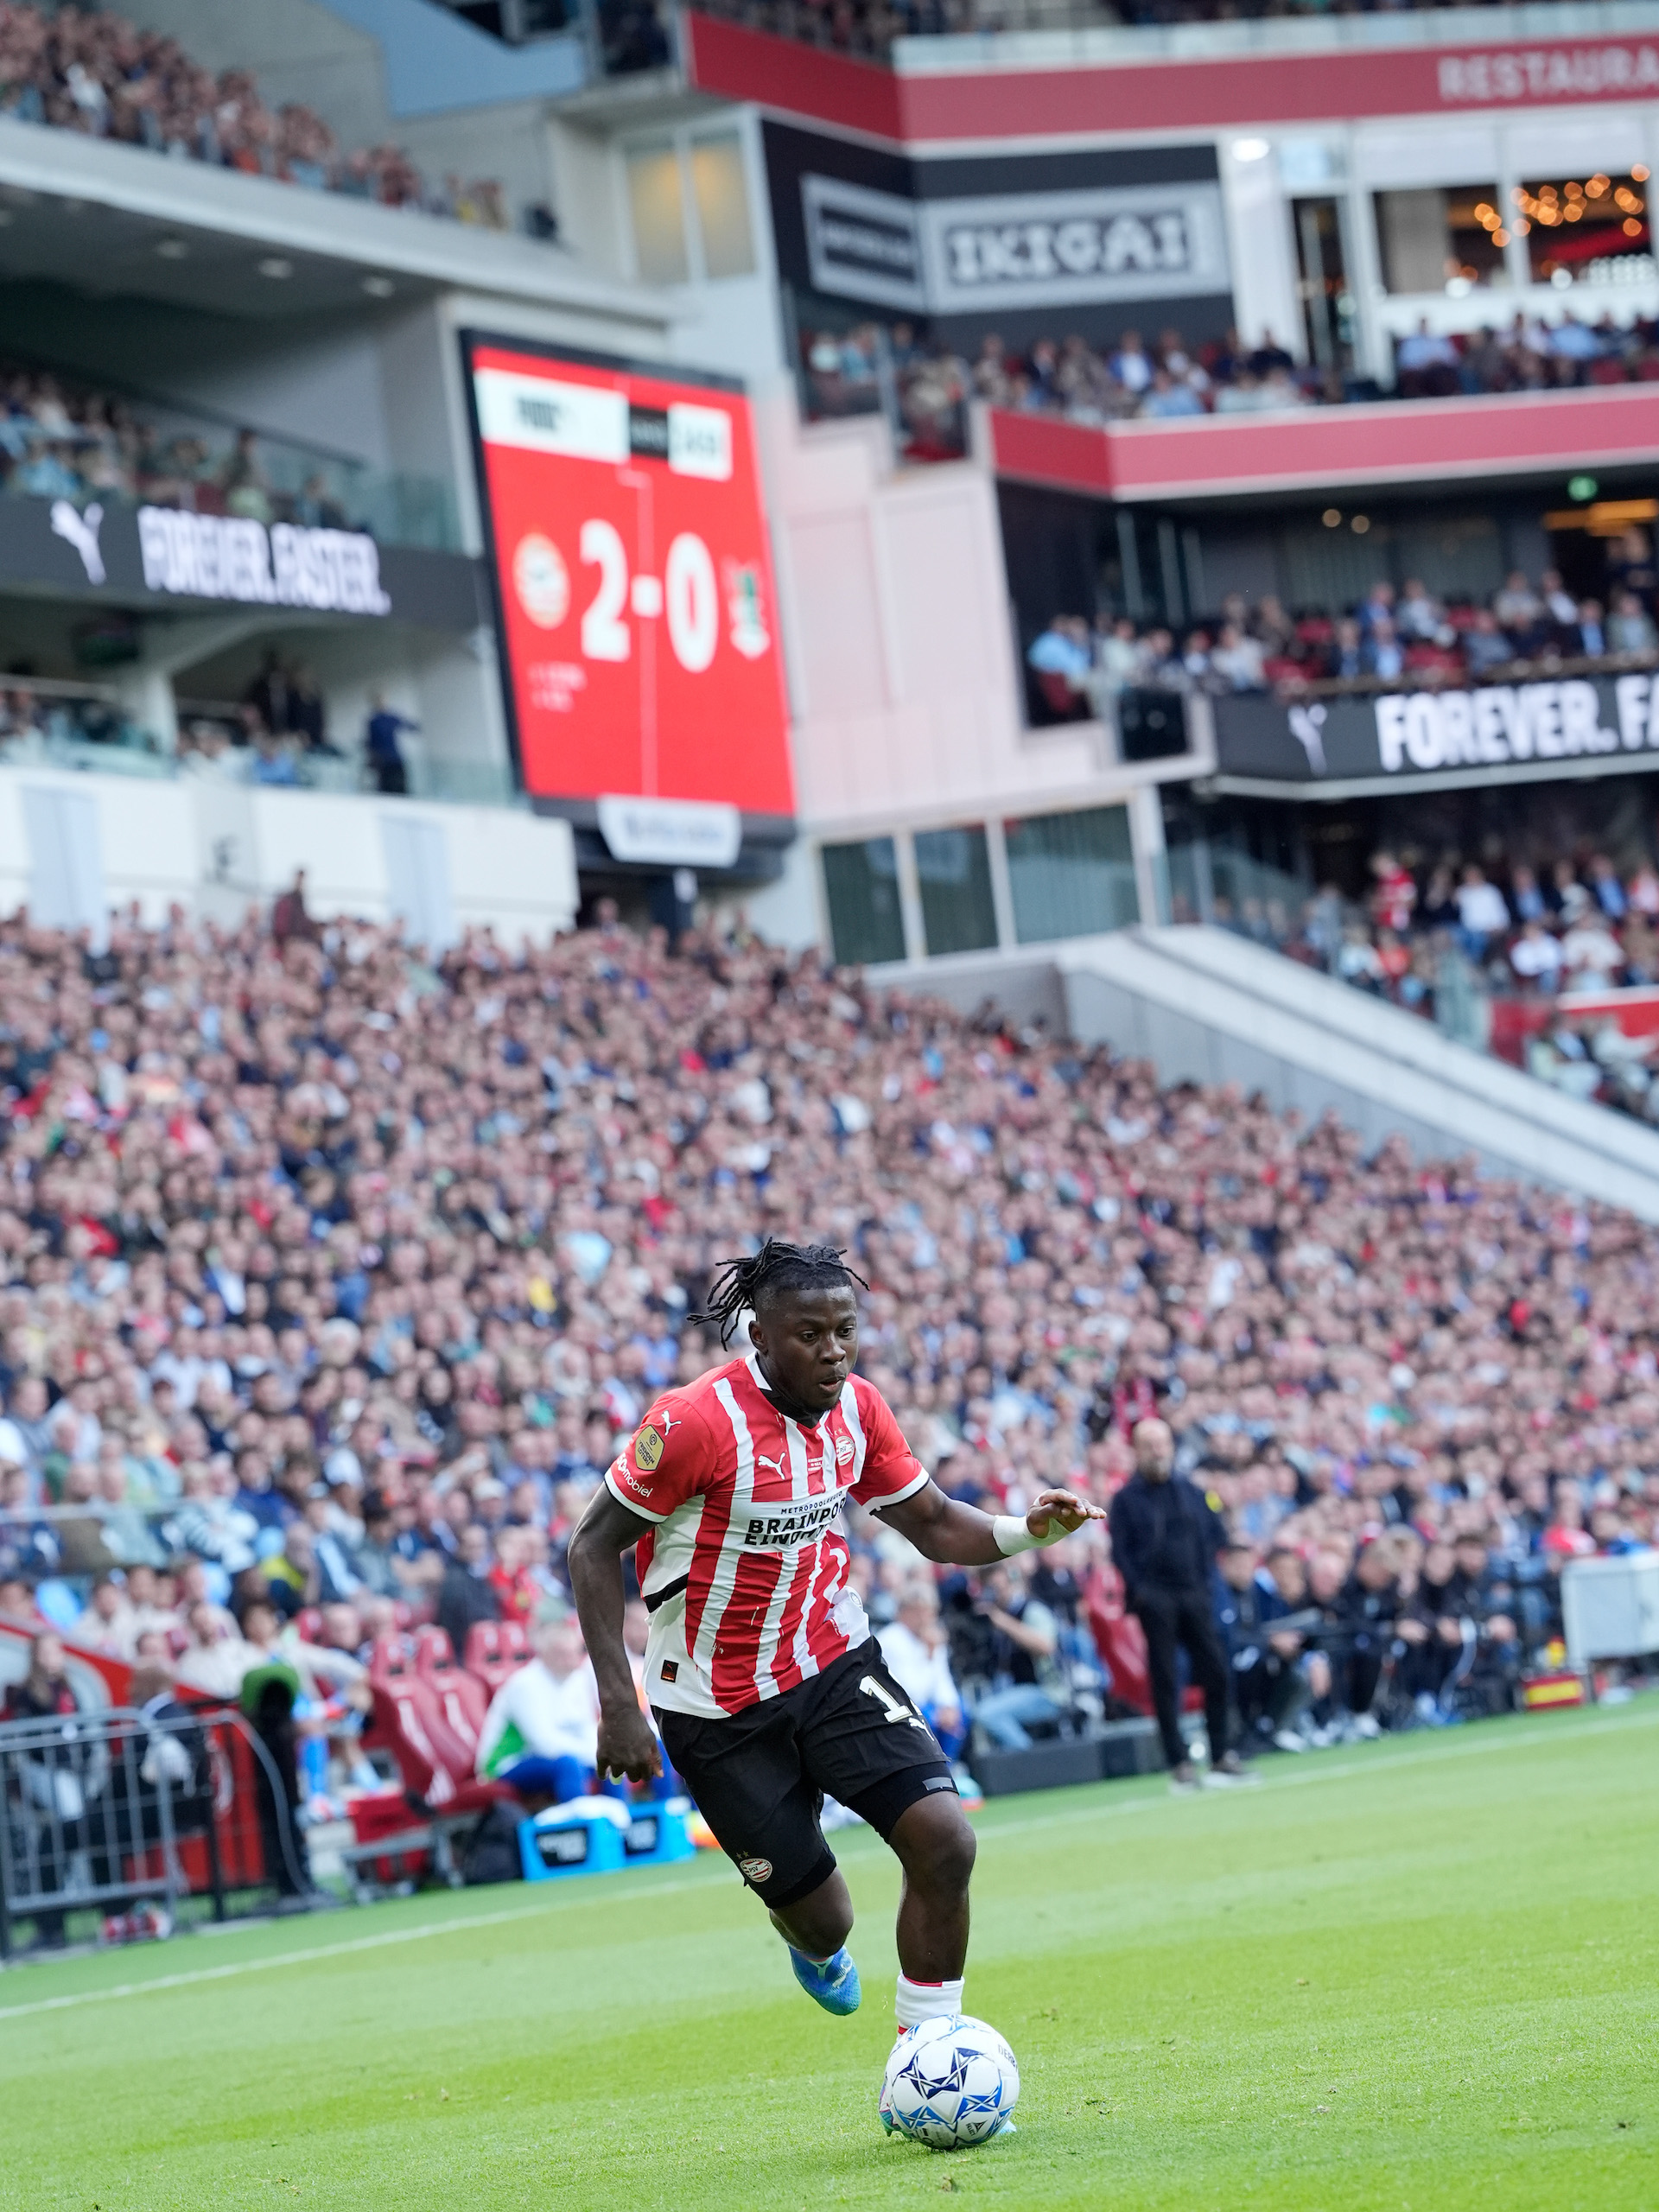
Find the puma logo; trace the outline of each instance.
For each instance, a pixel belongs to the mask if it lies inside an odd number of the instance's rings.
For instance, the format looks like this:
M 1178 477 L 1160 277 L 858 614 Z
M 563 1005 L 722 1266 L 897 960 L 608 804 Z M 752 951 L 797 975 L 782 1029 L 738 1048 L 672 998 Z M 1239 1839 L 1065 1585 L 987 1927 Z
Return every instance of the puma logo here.
M 1293 707 L 1287 711 L 1290 731 L 1306 752 L 1311 772 L 1322 777 L 1327 773 L 1327 766 L 1323 741 L 1323 728 L 1327 718 L 1326 709 L 1321 703 L 1308 708 Z
M 781 1459 L 774 1459 L 756 1453 L 755 1463 L 757 1466 L 771 1468 L 781 1479 L 784 1471 L 784 1465 Z
M 54 500 L 50 513 L 51 531 L 73 545 L 80 556 L 88 582 L 101 586 L 107 579 L 99 539 L 104 512 L 99 503 L 90 504 L 82 513 L 67 499 Z

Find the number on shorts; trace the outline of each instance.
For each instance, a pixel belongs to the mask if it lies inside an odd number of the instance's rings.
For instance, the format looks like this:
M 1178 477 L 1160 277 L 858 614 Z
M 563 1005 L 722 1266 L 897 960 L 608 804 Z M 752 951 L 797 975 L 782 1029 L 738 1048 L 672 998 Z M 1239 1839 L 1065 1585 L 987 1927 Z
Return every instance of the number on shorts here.
M 926 1723 L 917 1713 L 893 1697 L 886 1686 L 872 1676 L 867 1675 L 861 1680 L 860 1688 L 862 1692 L 872 1696 L 885 1707 L 889 1724 L 909 1723 L 931 1737 Z

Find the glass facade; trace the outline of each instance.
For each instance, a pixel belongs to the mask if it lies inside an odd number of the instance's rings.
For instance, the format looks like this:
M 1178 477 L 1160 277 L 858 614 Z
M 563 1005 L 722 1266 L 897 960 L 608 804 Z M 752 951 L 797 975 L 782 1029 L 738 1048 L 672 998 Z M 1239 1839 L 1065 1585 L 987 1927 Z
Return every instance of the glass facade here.
M 1020 944 L 1029 944 L 1101 932 L 1132 925 L 1140 919 L 1127 808 L 1112 806 L 1007 823 L 1005 830 L 1016 935 Z
M 693 139 L 690 147 L 691 175 L 706 277 L 715 280 L 752 275 L 756 264 L 741 139 L 734 130 Z
M 632 149 L 627 155 L 626 168 L 638 275 L 642 282 L 658 285 L 687 282 L 689 269 L 679 159 L 676 145 L 667 142 Z
M 997 933 L 985 834 L 982 826 L 917 833 L 914 847 L 927 950 L 930 955 L 982 950 L 995 945 Z
M 837 963 L 852 966 L 903 960 L 906 951 L 894 839 L 879 837 L 849 844 L 824 846 L 822 858 L 834 954 Z

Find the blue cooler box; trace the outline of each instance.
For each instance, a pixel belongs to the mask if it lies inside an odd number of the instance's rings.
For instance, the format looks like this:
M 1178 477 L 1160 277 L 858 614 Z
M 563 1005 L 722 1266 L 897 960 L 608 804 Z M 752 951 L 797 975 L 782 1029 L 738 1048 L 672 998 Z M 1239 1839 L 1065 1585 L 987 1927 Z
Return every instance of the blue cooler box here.
M 519 1824 L 518 1839 L 524 1879 L 534 1882 L 573 1875 L 614 1872 L 626 1866 L 670 1864 L 695 1855 L 686 1826 L 687 1801 L 679 1799 L 626 1808 L 611 1798 L 589 1797 L 552 1807 Z

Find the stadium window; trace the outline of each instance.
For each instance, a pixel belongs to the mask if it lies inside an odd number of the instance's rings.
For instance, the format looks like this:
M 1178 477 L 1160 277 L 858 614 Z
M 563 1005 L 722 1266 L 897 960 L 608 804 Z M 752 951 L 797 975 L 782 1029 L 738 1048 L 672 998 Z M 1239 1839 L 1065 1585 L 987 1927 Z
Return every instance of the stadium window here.
M 984 829 L 976 826 L 916 833 L 913 842 L 927 951 L 931 955 L 982 950 L 996 944 L 997 931 Z
M 658 142 L 630 149 L 626 158 L 637 274 L 642 282 L 661 284 L 685 283 L 690 276 L 679 150 L 673 143 Z
M 1098 933 L 1135 924 L 1140 918 L 1127 808 L 1113 806 L 1007 823 L 1006 839 L 1016 937 L 1021 944 Z
M 835 957 L 840 965 L 872 964 L 903 959 L 906 951 L 894 840 L 879 836 L 854 843 L 823 846 L 821 857 Z
M 751 275 L 756 267 L 742 143 L 736 130 L 691 140 L 690 167 L 704 272 L 711 281 Z
M 1507 215 L 1516 234 L 1525 238 L 1533 280 L 1565 289 L 1577 283 L 1616 284 L 1651 283 L 1656 274 L 1649 210 L 1649 179 L 1644 167 L 1618 176 L 1601 172 L 1545 181 L 1524 182 L 1513 189 Z
M 1510 281 L 1504 251 L 1510 237 L 1504 208 L 1496 183 L 1381 192 L 1375 196 L 1386 290 L 1394 295 L 1504 287 Z
M 663 283 L 724 280 L 753 275 L 757 264 L 744 142 L 738 130 L 695 133 L 683 129 L 626 148 L 626 160 L 636 272 L 643 281 Z

